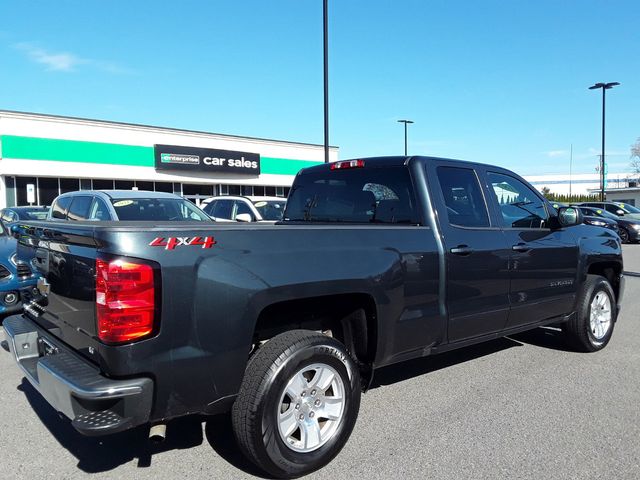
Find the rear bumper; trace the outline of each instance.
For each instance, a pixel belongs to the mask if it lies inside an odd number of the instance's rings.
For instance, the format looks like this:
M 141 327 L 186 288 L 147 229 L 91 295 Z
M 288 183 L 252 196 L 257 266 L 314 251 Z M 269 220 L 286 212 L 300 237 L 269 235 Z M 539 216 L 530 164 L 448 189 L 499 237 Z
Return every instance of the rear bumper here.
M 9 350 L 29 381 L 54 409 L 62 413 L 72 421 L 72 425 L 81 433 L 87 435 L 103 435 L 128 429 L 148 422 L 152 405 L 153 389 L 153 381 L 147 377 L 122 380 L 115 380 L 103 376 L 97 368 L 74 352 L 29 319 L 22 316 L 15 315 L 5 319 L 3 326 L 6 334 Z

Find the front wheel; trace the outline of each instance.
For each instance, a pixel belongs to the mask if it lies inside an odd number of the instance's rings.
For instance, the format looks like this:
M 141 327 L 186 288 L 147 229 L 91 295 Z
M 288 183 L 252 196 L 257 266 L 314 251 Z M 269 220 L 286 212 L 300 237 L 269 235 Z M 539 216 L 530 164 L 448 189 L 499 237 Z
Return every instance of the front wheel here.
M 293 478 L 309 473 L 327 464 L 339 453 L 351 434 L 358 414 L 361 394 L 359 371 L 354 361 L 341 343 L 331 337 L 307 330 L 294 330 L 276 336 L 259 349 L 249 362 L 241 388 L 232 410 L 233 429 L 242 451 L 256 465 L 273 476 L 284 478 Z
M 617 310 L 615 295 L 611 286 L 605 277 L 594 275 L 588 275 L 579 298 L 576 315 L 564 325 L 564 332 L 570 344 L 578 350 L 589 352 L 600 350 L 606 346 L 612 336 Z
M 624 228 L 621 227 L 619 230 L 619 235 L 622 243 L 625 244 L 631 243 L 630 242 L 630 237 L 628 231 Z

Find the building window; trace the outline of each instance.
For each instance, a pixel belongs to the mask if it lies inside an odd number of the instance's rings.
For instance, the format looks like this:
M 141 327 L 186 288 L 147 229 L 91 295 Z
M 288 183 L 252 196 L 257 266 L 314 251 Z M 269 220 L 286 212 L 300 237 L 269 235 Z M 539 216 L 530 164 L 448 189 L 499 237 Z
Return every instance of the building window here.
M 191 196 L 202 197 L 208 197 L 213 196 L 214 192 L 213 185 L 201 184 L 182 184 L 182 192 L 183 196 L 187 197 Z
M 24 206 L 29 205 L 27 198 L 27 185 L 33 184 L 36 189 L 37 181 L 36 177 L 24 177 L 16 176 L 16 188 L 17 206 Z M 36 198 L 37 201 L 37 195 Z
M 277 187 L 276 188 L 276 196 L 279 197 L 284 197 L 284 187 L 279 186 Z
M 272 196 L 270 197 L 276 196 L 276 187 L 268 186 L 266 187 L 265 188 L 265 195 L 268 196 Z
M 115 189 L 126 190 L 130 190 L 134 187 L 134 183 L 133 181 L 125 180 L 115 180 Z
M 229 185 L 228 187 L 229 195 L 233 195 L 237 196 L 241 194 L 240 191 L 240 185 Z
M 80 190 L 79 179 L 67 178 L 60 178 L 59 182 L 60 186 L 60 193 L 63 193 Z
M 284 187 L 284 196 L 287 197 L 288 197 L 291 189 L 290 187 Z
M 220 185 L 220 195 L 229 195 L 229 186 L 227 185 Z
M 154 182 L 152 181 L 136 181 L 136 186 L 139 190 L 150 191 L 154 191 Z
M 114 181 L 112 180 L 94 179 L 92 182 L 92 189 L 95 190 L 110 190 L 114 189 Z
M 39 205 L 51 205 L 54 200 L 59 194 L 59 189 L 58 178 L 38 178 L 39 200 Z
M 242 195 L 245 196 L 253 196 L 254 194 L 254 187 L 252 186 L 242 186 Z
M 169 193 L 174 193 L 173 190 L 173 184 L 170 182 L 155 182 L 155 191 Z
M 91 179 L 80 179 L 80 190 L 91 190 L 92 188 L 92 183 Z
M 265 194 L 265 187 L 263 186 L 254 186 L 253 191 L 254 189 L 254 196 L 264 196 Z

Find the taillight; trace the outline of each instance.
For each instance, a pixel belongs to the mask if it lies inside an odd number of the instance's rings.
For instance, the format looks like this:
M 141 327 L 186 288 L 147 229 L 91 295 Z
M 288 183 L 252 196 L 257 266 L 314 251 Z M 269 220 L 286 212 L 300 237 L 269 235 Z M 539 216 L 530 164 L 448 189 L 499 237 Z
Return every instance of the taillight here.
M 153 268 L 149 265 L 119 260 L 108 261 L 96 259 L 96 304 L 98 335 L 100 340 L 110 343 L 122 343 L 140 339 L 153 333 L 154 325 L 155 297 Z
M 361 168 L 365 166 L 365 161 L 360 159 L 358 160 L 343 161 L 332 163 L 329 170 L 335 170 L 353 168 Z

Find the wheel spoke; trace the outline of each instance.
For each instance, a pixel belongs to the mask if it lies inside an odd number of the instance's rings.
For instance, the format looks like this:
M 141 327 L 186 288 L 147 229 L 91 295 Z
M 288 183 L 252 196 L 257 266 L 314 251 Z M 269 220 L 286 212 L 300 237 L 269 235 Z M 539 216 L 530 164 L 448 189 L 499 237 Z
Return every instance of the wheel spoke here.
M 315 448 L 321 441 L 321 434 L 319 425 L 317 421 L 312 421 L 308 422 L 301 423 L 301 441 L 306 449 Z
M 333 397 L 329 397 L 324 400 L 323 408 L 318 412 L 318 416 L 322 418 L 326 418 L 330 420 L 335 420 L 339 419 L 341 414 L 343 402 L 342 398 Z
M 323 391 L 329 387 L 333 381 L 335 377 L 334 373 L 330 369 L 321 367 L 317 370 L 315 375 L 312 381 L 313 386 Z
M 288 437 L 298 428 L 296 411 L 291 405 L 290 408 L 285 412 L 281 414 L 279 419 L 281 431 L 284 433 L 285 437 Z
M 287 395 L 293 400 L 297 400 L 300 396 L 301 392 L 305 390 L 309 385 L 306 379 L 302 374 L 302 372 L 298 372 L 291 380 L 287 386 L 286 391 Z

